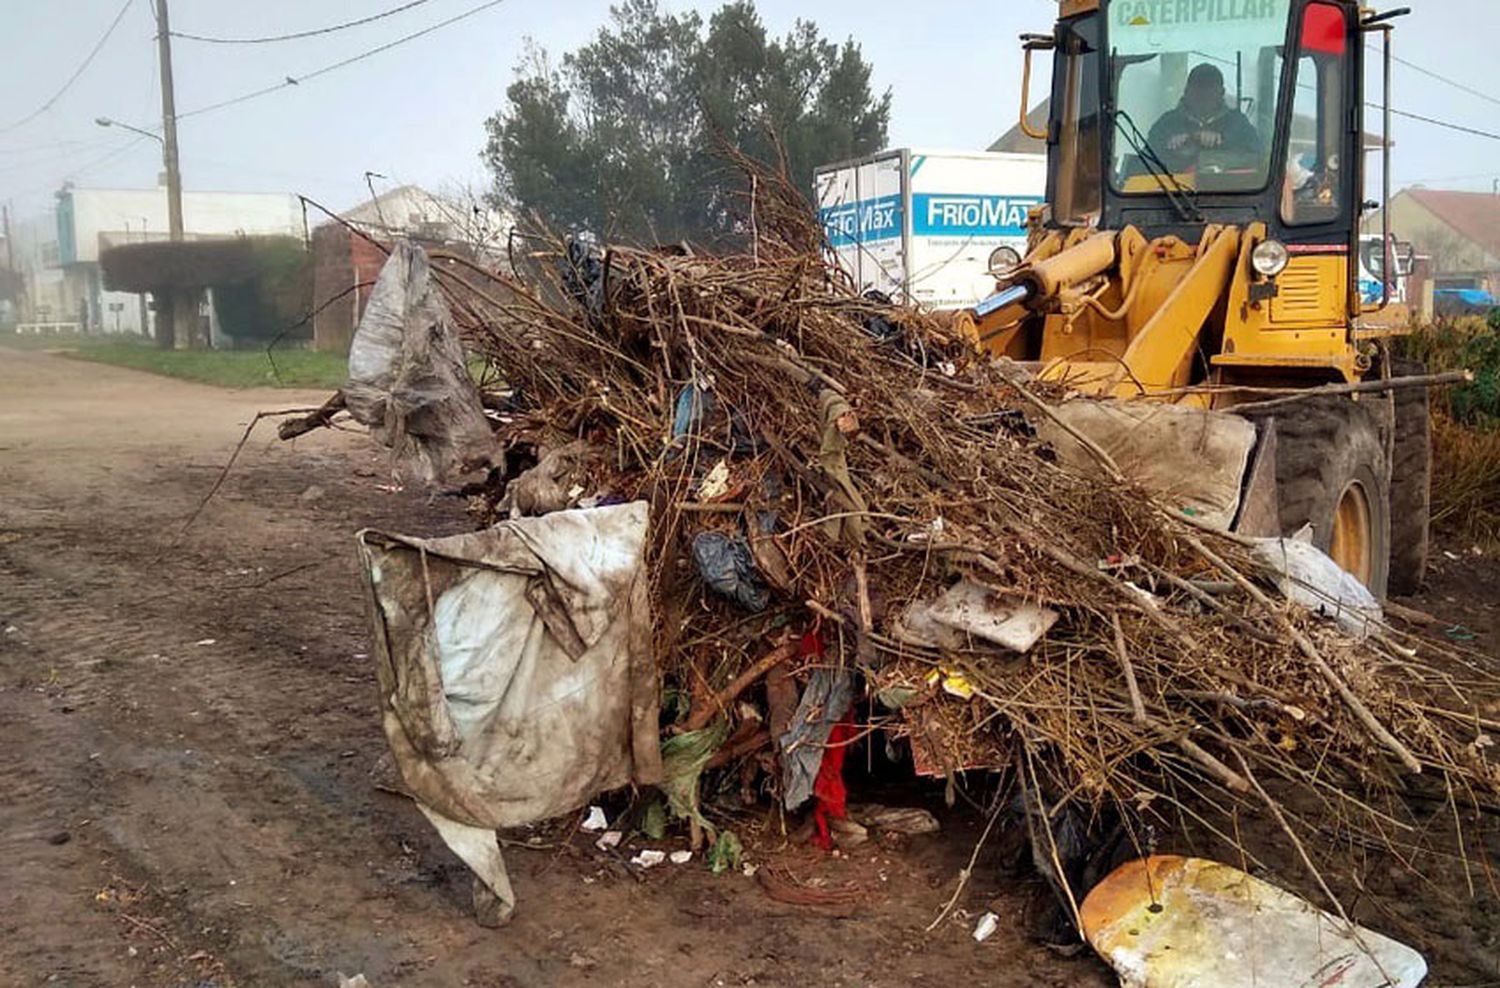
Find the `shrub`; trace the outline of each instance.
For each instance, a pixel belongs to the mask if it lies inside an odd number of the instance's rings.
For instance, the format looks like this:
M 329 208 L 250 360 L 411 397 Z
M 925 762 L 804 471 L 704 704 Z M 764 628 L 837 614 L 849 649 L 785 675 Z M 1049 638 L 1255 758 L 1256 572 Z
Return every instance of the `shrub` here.
M 1401 349 L 1405 355 L 1423 361 L 1433 373 L 1467 368 L 1475 374 L 1475 381 L 1470 385 L 1447 389 L 1436 397 L 1435 404 L 1457 423 L 1487 429 L 1500 428 L 1500 310 L 1496 310 L 1486 319 L 1475 316 L 1444 318 L 1417 331 L 1402 341 Z
M 1500 309 L 1487 317 L 1467 316 L 1440 319 L 1401 341 L 1403 354 L 1424 361 L 1432 372 L 1468 369 L 1475 374 L 1474 383 L 1433 393 L 1433 467 L 1432 516 L 1434 529 L 1464 541 L 1492 547 L 1500 545 Z

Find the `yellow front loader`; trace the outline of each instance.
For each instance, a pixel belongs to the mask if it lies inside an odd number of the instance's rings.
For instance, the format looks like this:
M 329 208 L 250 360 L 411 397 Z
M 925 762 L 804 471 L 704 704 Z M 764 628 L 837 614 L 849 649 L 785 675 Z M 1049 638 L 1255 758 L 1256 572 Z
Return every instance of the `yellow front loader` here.
M 1033 213 L 1027 257 L 999 251 L 991 260 L 997 292 L 960 320 L 981 346 L 1030 366 L 1041 377 L 1093 395 L 1219 410 L 1240 409 L 1258 428 L 1257 474 L 1272 484 L 1270 534 L 1291 534 L 1310 526 L 1314 541 L 1377 595 L 1414 590 L 1422 579 L 1427 550 L 1430 451 L 1425 390 L 1390 380 L 1419 376 L 1389 354 L 1390 323 L 1371 318 L 1385 306 L 1363 302 L 1357 281 L 1361 218 L 1389 197 L 1389 115 L 1380 138 L 1366 137 L 1364 84 L 1367 51 L 1377 37 L 1384 49 L 1388 98 L 1391 24 L 1406 9 L 1378 13 L 1348 0 L 1060 0 L 1061 16 L 1052 34 L 1027 36 L 1021 126 L 1048 145 L 1047 204 Z M 1033 53 L 1053 53 L 1050 115 L 1044 132 L 1026 120 Z M 1382 202 L 1364 200 L 1368 153 L 1384 155 Z M 1293 403 L 1268 401 L 1317 387 L 1319 394 Z

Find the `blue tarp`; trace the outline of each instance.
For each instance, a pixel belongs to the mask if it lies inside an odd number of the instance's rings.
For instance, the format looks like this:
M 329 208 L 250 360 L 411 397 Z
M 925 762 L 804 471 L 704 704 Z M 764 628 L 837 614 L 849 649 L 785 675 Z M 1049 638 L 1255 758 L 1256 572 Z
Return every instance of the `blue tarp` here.
M 1434 292 L 1435 301 L 1440 302 L 1456 303 L 1478 309 L 1488 309 L 1496 306 L 1497 302 L 1494 296 L 1489 292 L 1478 289 L 1439 289 Z

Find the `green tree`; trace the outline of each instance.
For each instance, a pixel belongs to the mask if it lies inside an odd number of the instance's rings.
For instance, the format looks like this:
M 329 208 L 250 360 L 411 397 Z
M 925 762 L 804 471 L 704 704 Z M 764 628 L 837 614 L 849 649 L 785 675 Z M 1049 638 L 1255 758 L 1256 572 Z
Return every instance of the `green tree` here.
M 784 38 L 771 37 L 750 0 L 727 3 L 705 22 L 697 13 L 665 14 L 654 0 L 623 0 L 593 41 L 553 65 L 542 50 L 530 47 L 507 94 L 507 105 L 487 122 L 488 142 L 483 155 L 495 178 L 493 196 L 503 204 L 536 214 L 560 230 L 589 230 L 611 238 L 664 242 L 684 239 L 712 245 L 736 237 L 734 200 L 742 183 L 715 153 L 720 139 L 810 186 L 816 165 L 875 151 L 885 144 L 891 97 L 871 93 L 871 68 L 852 39 L 840 45 L 824 40 L 813 23 L 799 20 Z

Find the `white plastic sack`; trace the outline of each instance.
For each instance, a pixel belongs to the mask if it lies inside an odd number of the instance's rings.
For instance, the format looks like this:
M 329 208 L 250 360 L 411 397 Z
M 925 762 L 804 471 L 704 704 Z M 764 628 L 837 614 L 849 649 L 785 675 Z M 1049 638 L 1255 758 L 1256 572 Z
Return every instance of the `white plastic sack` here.
M 1274 576 L 1280 592 L 1290 600 L 1314 612 L 1337 622 L 1344 631 L 1362 640 L 1383 623 L 1383 609 L 1367 588 L 1326 554 L 1309 542 L 1296 538 L 1258 539 L 1252 551 L 1258 562 Z
M 404 782 L 449 845 L 501 901 L 503 915 L 514 902 L 493 831 L 570 813 L 588 804 L 598 793 L 632 784 L 657 784 L 662 777 L 658 739 L 658 690 L 651 647 L 651 621 L 644 561 L 649 506 L 638 503 L 507 521 L 486 531 L 426 541 L 362 531 L 358 542 L 367 580 L 385 732 Z
M 350 347 L 348 380 L 342 389 L 349 413 L 392 451 L 399 472 L 430 485 L 454 473 L 486 464 L 495 444 L 476 388 L 466 368 L 464 353 L 445 300 L 432 282 L 428 257 L 420 248 L 405 240 L 397 242 L 377 281 Z

